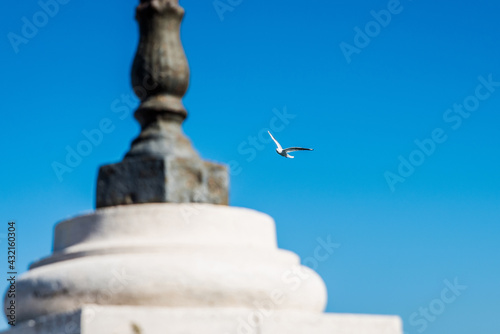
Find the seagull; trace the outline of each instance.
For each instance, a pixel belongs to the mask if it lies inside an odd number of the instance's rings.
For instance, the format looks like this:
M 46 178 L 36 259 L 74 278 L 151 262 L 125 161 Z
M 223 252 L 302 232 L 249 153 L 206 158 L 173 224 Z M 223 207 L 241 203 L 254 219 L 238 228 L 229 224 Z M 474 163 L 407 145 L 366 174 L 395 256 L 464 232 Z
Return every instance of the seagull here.
M 277 146 L 276 152 L 280 155 L 287 158 L 293 158 L 295 157 L 288 154 L 290 152 L 306 150 L 308 151 L 312 151 L 314 150 L 309 148 L 293 147 L 283 149 L 276 139 L 272 136 L 272 134 L 268 131 L 269 134 Z

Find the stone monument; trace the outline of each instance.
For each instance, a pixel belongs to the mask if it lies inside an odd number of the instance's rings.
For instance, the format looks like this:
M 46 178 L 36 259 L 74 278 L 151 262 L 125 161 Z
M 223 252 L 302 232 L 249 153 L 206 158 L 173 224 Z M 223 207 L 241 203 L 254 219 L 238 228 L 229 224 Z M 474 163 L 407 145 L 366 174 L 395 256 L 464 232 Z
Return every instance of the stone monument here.
M 95 212 L 60 222 L 56 225 L 52 255 L 33 263 L 17 282 L 17 304 L 16 325 L 4 333 L 46 334 L 50 333 L 79 334 L 154 334 L 159 333 L 282 334 L 306 333 L 353 334 L 402 334 L 400 317 L 323 313 L 326 303 L 326 289 L 323 281 L 314 271 L 301 265 L 298 256 L 289 251 L 278 249 L 273 218 L 253 210 L 228 206 L 228 173 L 224 166 L 202 160 L 182 131 L 181 124 L 188 114 L 180 101 L 188 86 L 189 70 L 179 36 L 180 23 L 184 12 L 176 0 L 140 0 L 136 16 L 140 29 L 140 40 L 132 71 L 132 84 L 141 101 L 135 116 L 141 125 L 141 132 L 122 161 L 101 167 L 98 176 Z
M 100 169 L 97 184 L 96 208 L 126 204 L 167 202 L 174 203 L 184 203 L 197 202 L 217 204 L 228 204 L 228 174 L 225 166 L 201 160 L 182 131 L 181 124 L 188 115 L 181 101 L 188 87 L 189 69 L 180 39 L 180 24 L 185 11 L 174 1 L 155 0 L 157 1 L 141 1 L 136 11 L 136 18 L 139 24 L 140 32 L 139 44 L 132 68 L 132 83 L 136 94 L 142 102 L 134 114 L 141 126 L 141 133 L 133 142 L 130 150 L 121 163 L 104 166 Z

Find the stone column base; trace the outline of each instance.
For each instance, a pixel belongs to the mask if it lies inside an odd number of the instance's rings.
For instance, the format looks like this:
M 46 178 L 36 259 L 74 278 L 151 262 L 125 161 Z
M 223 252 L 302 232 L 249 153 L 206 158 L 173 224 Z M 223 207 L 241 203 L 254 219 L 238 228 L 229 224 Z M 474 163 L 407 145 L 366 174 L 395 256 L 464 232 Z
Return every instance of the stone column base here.
M 402 334 L 402 324 L 400 318 L 396 316 L 362 315 L 348 314 L 322 314 L 296 311 L 276 310 L 264 307 L 260 309 L 240 308 L 165 308 L 117 306 L 83 305 L 79 310 L 69 313 L 63 313 L 40 317 L 21 324 L 1 333 L 10 334 L 121 334 L 212 334 L 302 334 L 306 333 L 323 334 Z

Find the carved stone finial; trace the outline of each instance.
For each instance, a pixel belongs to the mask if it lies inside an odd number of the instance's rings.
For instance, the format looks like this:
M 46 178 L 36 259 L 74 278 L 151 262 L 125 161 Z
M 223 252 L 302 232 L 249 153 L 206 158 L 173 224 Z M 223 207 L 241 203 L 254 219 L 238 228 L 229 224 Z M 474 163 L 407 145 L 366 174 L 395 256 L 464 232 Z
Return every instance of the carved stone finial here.
M 228 173 L 224 166 L 202 160 L 182 131 L 181 124 L 188 114 L 181 101 L 187 89 L 189 81 L 189 68 L 180 39 L 180 24 L 185 11 L 178 4 L 178 0 L 141 0 L 136 11 L 136 18 L 139 24 L 140 34 L 139 44 L 132 68 L 131 78 L 134 91 L 142 102 L 134 114 L 141 126 L 141 133 L 132 143 L 130 150 L 121 163 L 101 166 L 97 183 L 96 208 L 126 204 L 160 202 L 173 202 L 177 203 L 194 202 L 228 204 Z
M 136 113 L 137 120 L 144 126 L 158 118 L 175 118 L 181 121 L 186 118 L 187 114 L 181 100 L 188 87 L 189 79 L 189 70 L 187 60 L 180 39 L 180 24 L 185 11 L 173 0 L 158 0 L 148 1 L 142 0 L 136 11 L 136 18 L 139 24 L 140 34 L 139 44 L 132 68 L 132 84 L 135 89 L 136 95 L 141 99 L 141 105 Z M 147 90 L 142 88 L 147 85 Z

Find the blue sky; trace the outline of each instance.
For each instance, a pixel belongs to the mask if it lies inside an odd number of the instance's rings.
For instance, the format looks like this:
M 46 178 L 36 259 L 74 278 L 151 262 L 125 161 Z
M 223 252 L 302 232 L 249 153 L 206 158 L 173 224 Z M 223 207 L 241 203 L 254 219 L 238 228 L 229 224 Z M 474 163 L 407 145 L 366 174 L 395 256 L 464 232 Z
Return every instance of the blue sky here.
M 212 1 L 180 1 L 186 12 L 181 34 L 191 71 L 190 87 L 183 101 L 190 115 L 183 128 L 203 158 L 232 165 L 230 205 L 253 208 L 269 214 L 276 220 L 279 247 L 294 251 L 304 259 L 312 256 L 320 238 L 340 244 L 333 254 L 315 268 L 327 283 L 329 298 L 327 312 L 394 314 L 402 316 L 406 333 L 499 333 L 500 266 L 500 150 L 500 84 L 499 3 L 482 0 L 473 2 L 406 0 L 295 1 L 221 0 L 227 10 L 217 12 Z M 0 213 L 6 231 L 9 218 L 18 222 L 18 270 L 25 271 L 31 261 L 50 254 L 54 223 L 94 208 L 96 172 L 100 165 L 120 161 L 140 129 L 131 115 L 138 103 L 132 96 L 129 74 L 138 39 L 134 11 L 137 1 L 111 0 L 104 2 L 64 0 L 52 16 L 38 14 L 44 7 L 34 0 L 1 3 L 0 32 L 2 115 L 1 129 L 3 148 Z M 58 177 L 52 168 L 54 162 L 65 164 L 67 149 L 76 149 L 87 131 L 97 128 L 103 119 L 110 119 L 113 128 L 74 169 Z M 315 148 L 315 152 L 298 152 L 293 160 L 278 156 L 268 138 L 261 135 L 269 127 L 284 146 L 302 145 Z M 22 27 L 38 19 L 37 31 Z M 454 295 L 448 284 L 461 286 Z M 117 114 L 117 105 L 127 112 Z

